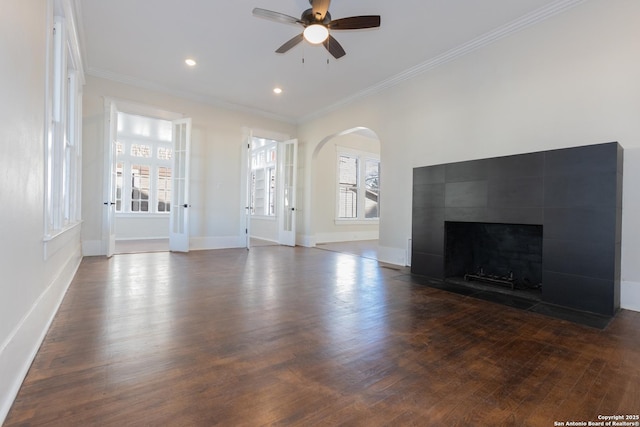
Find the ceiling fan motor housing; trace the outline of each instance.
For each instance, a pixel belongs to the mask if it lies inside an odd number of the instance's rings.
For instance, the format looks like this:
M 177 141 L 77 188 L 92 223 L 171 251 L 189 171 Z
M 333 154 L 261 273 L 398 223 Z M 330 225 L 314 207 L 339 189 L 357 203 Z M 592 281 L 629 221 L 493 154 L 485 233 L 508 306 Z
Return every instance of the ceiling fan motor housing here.
M 329 12 L 325 13 L 325 17 L 323 20 L 319 21 L 314 14 L 311 8 L 304 11 L 301 16 L 301 20 L 305 23 L 305 26 L 313 24 L 317 24 L 328 25 L 331 21 L 331 16 Z

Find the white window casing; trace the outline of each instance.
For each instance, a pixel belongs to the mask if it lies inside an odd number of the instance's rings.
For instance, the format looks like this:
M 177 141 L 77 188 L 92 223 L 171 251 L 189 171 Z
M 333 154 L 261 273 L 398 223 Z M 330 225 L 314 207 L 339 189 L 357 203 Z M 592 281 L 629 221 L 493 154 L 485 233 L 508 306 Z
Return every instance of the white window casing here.
M 45 259 L 55 246 L 47 248 L 54 239 L 81 223 L 80 199 L 81 195 L 81 125 L 82 87 L 84 79 L 73 11 L 69 0 L 52 0 L 50 9 L 51 13 L 48 35 L 47 66 L 45 91 L 45 138 L 44 155 L 45 161 L 44 186 L 45 190 L 44 205 L 44 253 Z

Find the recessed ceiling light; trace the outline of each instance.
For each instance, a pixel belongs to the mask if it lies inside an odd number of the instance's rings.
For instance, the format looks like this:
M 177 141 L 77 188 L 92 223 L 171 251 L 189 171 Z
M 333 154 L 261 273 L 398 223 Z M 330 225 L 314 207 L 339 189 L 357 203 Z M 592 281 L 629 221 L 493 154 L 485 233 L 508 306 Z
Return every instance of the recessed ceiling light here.
M 282 89 L 278 87 L 277 87 L 273 89 L 273 92 L 276 94 L 280 94 L 282 93 Z
M 196 61 L 193 59 L 189 58 L 185 60 L 185 62 L 188 66 L 192 67 L 196 65 Z

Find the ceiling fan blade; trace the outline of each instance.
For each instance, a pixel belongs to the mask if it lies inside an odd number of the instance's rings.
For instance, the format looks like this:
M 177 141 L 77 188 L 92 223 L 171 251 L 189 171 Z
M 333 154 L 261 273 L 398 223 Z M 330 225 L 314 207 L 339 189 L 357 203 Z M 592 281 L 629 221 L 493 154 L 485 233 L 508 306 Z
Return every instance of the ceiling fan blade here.
M 303 22 L 299 19 L 288 15 L 273 11 L 260 8 L 254 8 L 252 12 L 254 16 L 263 18 L 283 23 L 290 24 L 302 24 Z
M 328 11 L 330 4 L 330 0 L 311 0 L 312 10 L 314 18 L 318 21 L 323 21 Z
M 292 39 L 286 42 L 276 50 L 276 53 L 284 53 L 286 52 L 298 44 L 303 40 L 303 35 L 302 33 L 292 38 Z
M 333 30 L 348 30 L 357 29 L 374 28 L 380 26 L 381 19 L 379 15 L 366 15 L 364 16 L 356 16 L 343 18 L 331 21 L 328 25 L 329 28 Z
M 334 58 L 338 59 L 344 56 L 346 53 L 342 46 L 340 44 L 333 36 L 329 35 L 329 37 L 322 43 L 325 47 Z

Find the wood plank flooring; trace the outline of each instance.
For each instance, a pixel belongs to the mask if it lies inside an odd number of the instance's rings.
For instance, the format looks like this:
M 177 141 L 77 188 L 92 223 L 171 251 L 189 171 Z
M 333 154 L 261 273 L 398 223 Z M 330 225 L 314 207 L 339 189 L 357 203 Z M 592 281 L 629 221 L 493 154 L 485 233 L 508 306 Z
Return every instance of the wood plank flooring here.
M 411 283 L 404 271 L 381 266 L 375 260 L 325 250 L 267 246 L 251 249 L 116 255 L 112 259 L 85 257 L 6 420 L 5 426 L 166 426 L 342 425 L 497 426 L 553 426 L 555 421 L 598 421 L 598 415 L 638 414 L 640 410 L 640 312 L 622 311 L 603 331 Z

